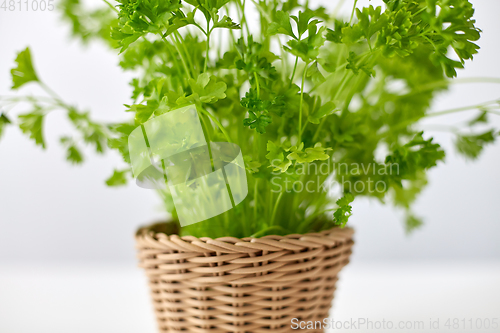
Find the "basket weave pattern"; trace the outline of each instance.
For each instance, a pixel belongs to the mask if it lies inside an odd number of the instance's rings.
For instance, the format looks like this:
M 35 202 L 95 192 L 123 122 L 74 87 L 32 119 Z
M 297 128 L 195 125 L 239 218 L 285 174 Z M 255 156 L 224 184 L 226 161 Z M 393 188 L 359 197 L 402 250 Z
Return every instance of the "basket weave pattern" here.
M 273 236 L 240 239 L 229 237 L 214 239 L 209 238 L 183 237 L 154 232 L 144 227 L 136 235 L 140 264 L 148 276 L 160 332 L 232 332 L 236 333 L 281 332 L 295 332 L 291 328 L 291 319 L 296 318 L 301 321 L 321 321 L 328 316 L 339 271 L 347 264 L 351 253 L 353 230 L 335 228 L 328 231 L 303 235 Z M 321 332 L 321 330 L 308 330 L 308 332 Z

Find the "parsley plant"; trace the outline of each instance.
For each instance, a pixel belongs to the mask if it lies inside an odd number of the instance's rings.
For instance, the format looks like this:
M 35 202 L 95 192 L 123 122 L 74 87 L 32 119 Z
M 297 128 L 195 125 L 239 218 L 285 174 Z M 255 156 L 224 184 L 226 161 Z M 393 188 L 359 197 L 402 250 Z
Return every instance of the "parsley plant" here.
M 100 8 L 89 10 L 78 0 L 63 0 L 61 6 L 63 19 L 71 25 L 73 35 L 85 42 L 100 39 L 116 52 L 123 70 L 133 72 L 130 101 L 125 101 L 124 111 L 131 113 L 131 120 L 125 123 L 105 124 L 93 121 L 89 114 L 64 101 L 44 83 L 35 71 L 29 47 L 18 53 L 12 73 L 13 91 L 33 82 L 45 89 L 47 96 L 18 95 L 0 98 L 1 106 L 15 106 L 19 101 L 30 102 L 32 109 L 15 117 L 5 112 L 0 114 L 0 135 L 3 128 L 15 124 L 41 147 L 45 148 L 43 125 L 52 109 L 64 109 L 76 132 L 60 139 L 71 163 L 82 163 L 81 142 L 92 145 L 98 154 L 110 149 L 120 152 L 125 166 L 117 168 L 106 182 L 110 186 L 124 185 L 131 178 L 127 140 L 128 134 L 139 125 L 154 117 L 189 104 L 196 104 L 208 140 L 234 142 L 242 148 L 249 182 L 249 196 L 234 209 L 212 219 L 183 228 L 180 233 L 211 237 L 301 233 L 345 225 L 352 213 L 351 202 L 358 196 L 369 196 L 390 201 L 407 211 L 407 230 L 417 228 L 422 222 L 411 212 L 411 204 L 426 184 L 426 172 L 444 159 L 445 153 L 439 144 L 414 126 L 422 119 L 455 112 L 479 110 L 479 114 L 455 130 L 457 151 L 468 158 L 477 158 L 485 146 L 493 142 L 499 134 L 496 129 L 478 133 L 477 126 L 487 124 L 490 116 L 499 116 L 499 101 L 436 113 L 428 112 L 433 99 L 451 84 L 459 69 L 478 52 L 479 29 L 475 25 L 473 5 L 467 0 L 384 0 L 385 6 L 358 8 L 353 0 L 352 16 L 344 18 L 314 5 L 314 1 L 244 0 L 121 0 L 113 4 L 105 0 Z M 369 166 L 371 172 L 304 172 L 335 164 Z M 326 181 L 341 180 L 364 185 L 346 189 L 335 195 L 321 187 Z M 165 203 L 165 209 L 175 217 L 176 213 L 169 192 L 158 192 Z M 317 188 L 313 191 L 298 190 L 298 182 Z M 377 191 L 370 191 L 370 182 L 378 184 Z

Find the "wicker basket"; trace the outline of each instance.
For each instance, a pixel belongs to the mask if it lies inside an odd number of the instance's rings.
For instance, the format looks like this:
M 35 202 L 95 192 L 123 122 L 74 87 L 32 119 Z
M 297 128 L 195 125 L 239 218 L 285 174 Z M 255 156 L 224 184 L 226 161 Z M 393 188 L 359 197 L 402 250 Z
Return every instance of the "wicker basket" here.
M 157 232 L 159 225 L 139 229 L 136 237 L 141 267 L 145 269 L 149 279 L 160 332 L 233 332 L 238 333 L 277 332 L 293 332 L 291 319 L 296 318 L 300 321 L 320 321 L 328 317 L 338 273 L 348 262 L 351 251 L 353 230 L 335 228 L 328 231 L 303 235 L 273 236 L 240 239 L 229 237 L 214 239 L 207 238 L 183 237 Z M 308 332 L 321 332 L 321 330 L 308 330 Z

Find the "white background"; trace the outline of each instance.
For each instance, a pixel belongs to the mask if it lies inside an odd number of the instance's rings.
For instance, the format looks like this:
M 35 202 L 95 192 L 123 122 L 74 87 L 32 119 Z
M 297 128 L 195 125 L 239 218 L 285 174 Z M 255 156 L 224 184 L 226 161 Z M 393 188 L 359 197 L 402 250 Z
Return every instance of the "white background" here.
M 48 115 L 44 128 L 48 149 L 44 152 L 14 126 L 7 128 L 0 142 L 0 332 L 48 332 L 152 332 L 154 328 L 142 273 L 135 268 L 133 234 L 137 226 L 165 218 L 155 193 L 132 185 L 117 189 L 105 187 L 104 181 L 115 167 L 123 167 L 119 155 L 96 156 L 88 151 L 86 164 L 74 168 L 68 165 L 58 141 L 59 135 L 69 133 L 70 126 L 61 112 Z M 359 200 L 354 204 L 354 215 L 350 222 L 357 231 L 355 253 L 341 280 L 335 305 L 341 318 L 365 316 L 390 320 L 453 316 L 461 318 L 500 315 L 500 276 L 499 145 L 488 147 L 478 162 L 467 162 L 453 152 L 453 137 L 446 133 L 432 132 L 433 137 L 449 152 L 445 163 L 429 172 L 430 184 L 418 200 L 414 210 L 427 221 L 424 227 L 407 238 L 402 225 L 402 214 L 375 201 Z M 0 10 L 0 95 L 10 95 L 10 70 L 13 66 L 16 52 L 30 45 L 38 75 L 68 102 L 90 110 L 95 119 L 111 121 L 126 119 L 123 104 L 129 102 L 129 75 L 120 72 L 116 53 L 98 42 L 85 47 L 69 37 L 69 27 L 61 23 L 58 12 L 12 12 Z M 498 37 L 500 33 L 500 1 L 474 0 L 478 25 L 484 32 L 480 43 L 481 51 L 458 77 L 500 77 Z M 474 104 L 500 97 L 500 84 L 464 84 L 455 86 L 436 100 L 433 111 Z M 448 125 L 472 118 L 476 112 L 432 119 L 433 124 Z M 33 87 L 27 87 L 26 92 L 41 93 Z M 349 11 L 352 1 L 347 1 L 343 11 Z

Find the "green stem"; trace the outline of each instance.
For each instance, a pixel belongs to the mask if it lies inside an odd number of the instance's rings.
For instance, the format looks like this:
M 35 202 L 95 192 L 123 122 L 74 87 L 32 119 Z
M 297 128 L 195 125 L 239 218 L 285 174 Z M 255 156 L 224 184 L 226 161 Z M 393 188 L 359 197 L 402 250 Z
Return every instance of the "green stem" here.
M 64 104 L 61 97 L 54 91 L 48 86 L 43 82 L 41 81 L 39 81 L 39 85 L 55 100 L 59 102 Z
M 208 22 L 207 24 L 207 33 L 206 50 L 205 57 L 204 68 L 203 72 L 204 74 L 207 70 L 209 55 L 210 39 L 211 33 L 212 31 L 210 30 L 209 32 L 208 27 Z
M 345 2 L 345 0 L 341 0 L 339 1 L 338 1 L 337 5 L 334 10 L 332 14 L 332 17 L 337 17 L 339 10 L 341 9 Z
M 119 13 L 119 10 L 112 5 L 111 3 L 106 0 L 101 0 L 103 1 L 114 11 L 117 13 Z
M 254 73 L 254 77 L 256 82 L 257 96 L 257 98 L 260 99 L 260 88 L 258 75 L 255 71 Z
M 298 57 L 299 59 L 298 55 L 295 60 L 295 63 L 293 68 L 292 75 L 290 81 L 290 87 L 292 86 L 295 75 L 298 62 Z
M 358 0 L 355 0 L 354 3 L 352 10 L 350 19 L 349 24 L 350 25 L 352 24 L 352 20 L 353 20 L 356 7 Z
M 211 142 L 212 142 L 210 134 L 208 130 L 208 126 L 206 122 L 205 118 L 200 115 L 201 123 L 202 121 L 202 126 L 204 127 L 207 137 L 208 141 Z M 208 149 L 210 150 L 210 145 L 208 145 Z
M 56 102 L 53 97 L 39 96 L 0 96 L 0 101 L 4 101 L 9 103 L 24 102 L 36 102 L 34 101 L 40 102 L 40 101 L 44 103 L 52 103 Z
M 183 49 L 186 56 L 186 58 L 190 68 L 193 70 L 193 77 L 195 77 L 197 76 L 192 62 L 191 57 L 185 45 L 184 39 L 183 38 L 181 34 L 177 31 L 175 31 L 174 34 L 175 37 L 177 42 L 180 44 Z
M 451 84 L 460 84 L 481 83 L 485 83 L 500 84 L 500 78 L 490 77 L 471 77 L 467 78 L 446 79 L 415 87 L 412 92 L 400 96 L 404 97 L 423 92 L 432 90 L 436 88 L 445 87 L 449 86 Z
M 341 61 L 338 61 L 335 69 L 332 73 L 336 73 L 342 68 L 346 69 L 344 68 L 347 66 L 348 62 L 345 62 L 341 64 L 338 63 Z M 372 51 L 368 51 L 359 56 L 360 58 L 360 62 L 359 60 L 358 65 L 363 59 L 369 55 L 375 53 Z M 309 91 L 311 92 L 315 91 L 322 83 L 320 83 L 316 85 Z M 340 55 L 340 52 L 339 53 Z
M 478 109 L 489 106 L 492 104 L 495 104 L 500 105 L 500 100 L 496 100 L 494 101 L 486 102 L 481 104 L 451 109 L 446 110 L 427 114 L 425 117 L 432 117 L 445 115 L 453 113 L 471 110 Z M 497 114 L 495 115 L 500 115 L 500 112 L 485 109 L 484 111 L 488 113 Z
M 259 3 L 254 0 L 251 0 L 252 2 L 258 10 L 261 15 L 266 19 L 268 23 L 271 23 L 272 21 L 272 19 L 270 15 L 262 7 Z
M 268 228 L 260 231 L 250 236 L 250 237 L 257 238 L 262 236 L 266 233 L 270 231 L 274 231 L 275 230 L 280 232 L 283 234 L 287 233 L 285 232 L 287 231 L 280 226 L 272 226 Z
M 421 36 L 430 43 L 438 54 L 440 53 L 438 49 L 435 44 L 431 39 L 424 35 Z
M 338 209 L 338 207 L 336 208 L 334 208 L 322 210 L 318 212 L 313 214 L 307 218 L 305 220 L 303 224 L 307 225 L 313 220 L 317 217 L 325 213 L 330 211 L 334 211 Z
M 308 67 L 308 63 L 306 63 L 305 66 L 302 78 L 301 87 L 301 91 L 299 109 L 299 128 L 298 126 L 299 138 L 298 143 L 299 145 L 302 141 L 301 142 L 302 132 L 302 122 L 303 104 L 304 84 L 306 79 L 306 75 Z
M 434 125 L 428 124 L 430 125 L 422 125 L 422 127 L 425 127 L 427 131 L 446 132 L 450 132 L 455 134 L 459 134 L 460 131 L 459 128 L 454 127 L 450 126 L 440 125 Z
M 413 17 L 421 13 L 427 9 L 429 7 L 425 6 L 410 16 Z
M 326 120 L 326 117 L 323 117 L 313 137 L 313 142 L 317 142 L 317 138 L 323 125 Z
M 202 108 L 200 108 L 200 111 L 205 114 L 217 125 L 228 141 L 228 142 L 232 143 L 232 141 L 224 128 L 218 120 L 211 114 L 207 111 Z
M 178 62 L 173 50 L 171 49 L 171 45 L 164 39 L 166 43 L 166 49 L 174 64 L 174 67 L 176 70 L 181 67 Z M 184 86 L 183 86 L 185 79 L 186 78 L 181 75 L 179 70 L 179 75 L 178 75 L 182 80 L 181 84 L 175 86 L 175 87 L 171 84 L 171 89 L 179 92 L 178 88 L 182 89 L 179 91 L 184 92 Z M 172 77 L 173 76 L 169 77 L 171 83 L 172 81 Z
M 492 104 L 500 104 L 500 100 L 495 100 L 475 105 L 451 109 L 427 114 L 420 117 L 415 117 L 399 124 L 395 126 L 391 129 L 379 135 L 380 139 L 381 138 L 385 137 L 391 133 L 398 130 L 403 129 L 421 119 L 435 117 L 455 113 L 459 112 L 475 110 L 488 107 Z M 486 109 L 482 111 L 500 116 L 500 112 Z
M 188 77 L 188 78 L 192 78 L 191 75 L 190 71 L 188 67 L 185 59 L 176 42 L 174 41 L 173 40 L 171 44 L 173 44 L 177 52 L 178 53 L 182 63 L 185 71 Z M 162 35 L 161 36 L 165 43 L 169 44 L 169 43 L 166 38 Z
M 249 35 L 250 37 L 250 33 L 247 20 L 246 21 L 245 8 L 245 1 L 238 0 L 237 2 L 239 6 L 239 8 L 241 12 L 241 16 L 240 20 L 243 27 L 244 26 L 248 37 Z
M 257 202 L 258 196 L 258 178 L 255 178 L 254 195 L 254 217 L 255 223 L 257 220 L 257 212 L 258 200 Z
M 348 76 L 353 74 L 348 71 L 346 71 L 342 79 L 334 97 L 332 100 L 335 101 L 338 97 L 346 84 L 349 80 L 347 80 Z M 327 117 L 323 117 L 313 137 L 313 142 L 316 142 L 317 139 L 321 129 Z
M 283 48 L 283 46 L 279 37 L 277 39 L 280 51 L 281 57 L 282 75 L 282 79 L 284 83 L 286 81 L 288 66 L 287 56 L 286 52 Z M 292 81 L 291 80 L 290 83 L 290 87 L 292 83 Z
M 277 211 L 277 209 L 281 200 L 282 196 L 284 191 L 281 191 L 280 194 L 279 194 L 273 209 L 270 223 L 271 227 L 274 223 Z
M 317 100 L 318 96 L 315 96 L 314 99 L 312 110 L 310 111 L 311 113 L 315 112 L 316 108 Z M 307 127 L 309 123 L 309 121 L 305 121 L 304 124 L 301 129 L 301 133 L 305 133 L 304 132 Z

